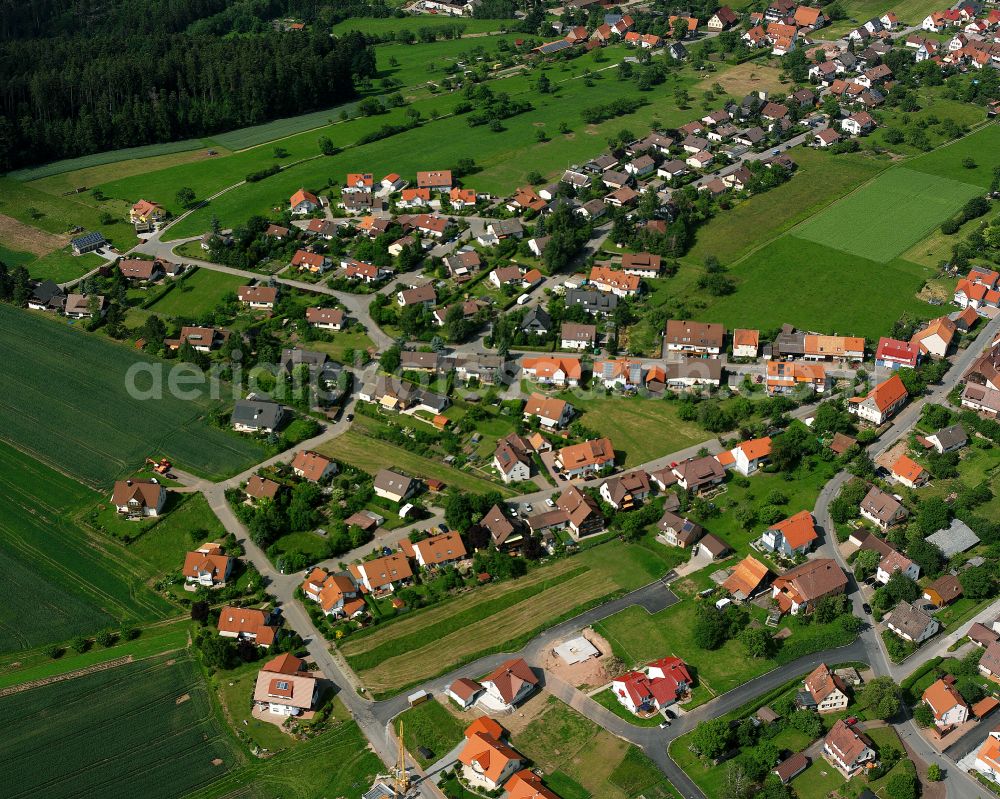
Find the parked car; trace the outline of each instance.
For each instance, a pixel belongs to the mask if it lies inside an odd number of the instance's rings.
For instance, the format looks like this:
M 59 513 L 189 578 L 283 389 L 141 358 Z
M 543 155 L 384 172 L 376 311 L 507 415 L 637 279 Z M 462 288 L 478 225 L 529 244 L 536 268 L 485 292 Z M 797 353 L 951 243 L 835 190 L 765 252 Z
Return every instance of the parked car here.
M 545 503 L 548 507 L 553 508 L 557 505 L 556 504 L 552 499 L 551 497 L 545 499 Z
M 445 533 L 449 532 L 448 526 L 447 525 L 443 523 L 439 523 L 437 526 L 440 532 Z
M 524 511 L 527 513 L 531 513 L 533 512 L 533 508 L 531 504 L 529 503 L 525 503 L 524 506 Z

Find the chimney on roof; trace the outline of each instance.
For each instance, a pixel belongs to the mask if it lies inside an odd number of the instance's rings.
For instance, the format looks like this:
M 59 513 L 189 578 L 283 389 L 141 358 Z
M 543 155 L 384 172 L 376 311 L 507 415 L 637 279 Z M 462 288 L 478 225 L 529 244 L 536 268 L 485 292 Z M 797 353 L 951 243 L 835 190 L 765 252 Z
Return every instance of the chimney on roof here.
M 133 480 L 129 479 L 126 481 L 126 485 L 130 487 L 132 486 L 132 481 Z

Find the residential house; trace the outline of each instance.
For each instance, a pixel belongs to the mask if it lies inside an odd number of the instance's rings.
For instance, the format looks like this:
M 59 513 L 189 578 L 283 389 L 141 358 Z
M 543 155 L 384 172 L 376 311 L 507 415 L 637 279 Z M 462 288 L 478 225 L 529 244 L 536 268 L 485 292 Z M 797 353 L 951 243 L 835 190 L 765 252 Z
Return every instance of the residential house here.
M 582 367 L 580 359 L 567 357 L 550 357 L 542 356 L 523 359 L 521 365 L 522 374 L 538 383 L 562 387 L 578 385 L 582 375 Z
M 264 400 L 236 400 L 231 417 L 231 424 L 237 432 L 273 433 L 280 427 L 285 415 L 285 408 L 280 404 Z
M 908 393 L 900 377 L 895 374 L 871 390 L 865 397 L 852 397 L 848 403 L 848 411 L 877 426 L 881 425 L 897 413 L 907 401 Z
M 526 421 L 530 421 L 532 417 L 536 417 L 543 428 L 550 429 L 555 429 L 563 427 L 567 424 L 572 416 L 573 408 L 568 402 L 554 397 L 548 397 L 536 392 L 531 394 L 527 400 L 523 409 L 523 416 Z
M 711 31 L 716 32 L 726 30 L 736 25 L 739 20 L 738 16 L 732 9 L 727 6 L 722 6 L 710 17 L 705 26 Z
M 533 464 L 533 449 L 527 440 L 516 433 L 512 433 L 499 441 L 493 456 L 493 466 L 499 473 L 504 483 L 508 483 L 530 480 Z
M 488 791 L 498 791 L 522 768 L 523 762 L 522 756 L 507 744 L 490 734 L 483 732 L 475 731 L 467 735 L 464 745 L 458 756 L 458 762 L 462 764 L 463 776 L 466 781 L 477 788 Z
M 142 281 L 149 282 L 161 279 L 164 275 L 163 269 L 158 261 L 152 260 L 130 259 L 123 259 L 118 262 L 118 267 L 122 277 L 128 280 Z
M 310 482 L 319 482 L 338 473 L 338 467 L 336 462 L 315 452 L 307 450 L 298 451 L 290 464 L 294 474 Z
M 941 731 L 948 731 L 968 720 L 969 714 L 969 707 L 959 693 L 947 678 L 942 678 L 931 684 L 924 692 L 921 700 L 930 707 L 933 713 L 935 726 Z
M 994 783 L 1000 783 L 1000 726 L 987 733 L 987 738 L 977 752 L 974 767 L 978 772 Z
M 658 277 L 662 267 L 662 260 L 661 256 L 646 252 L 634 253 L 627 253 L 622 255 L 622 271 L 627 275 L 650 279 Z
M 940 454 L 959 450 L 966 446 L 968 442 L 968 438 L 964 428 L 961 424 L 956 424 L 938 430 L 933 434 L 927 437 L 926 441 L 932 445 L 935 450 Z
M 685 663 L 680 658 L 668 657 L 647 664 L 641 671 L 632 671 L 614 679 L 611 686 L 612 692 L 621 704 L 633 714 L 650 714 L 660 711 L 681 699 L 689 693 L 693 682 Z
M 194 589 L 200 586 L 212 588 L 224 587 L 231 574 L 233 566 L 233 559 L 224 554 L 222 546 L 218 542 L 205 543 L 196 550 L 186 553 L 182 572 L 185 578 L 186 588 Z
M 780 553 L 786 557 L 791 558 L 808 552 L 819 537 L 812 514 L 808 510 L 804 510 L 769 527 L 763 534 L 760 540 L 761 545 L 770 551 Z
M 717 358 L 704 358 L 679 361 L 670 361 L 649 369 L 646 375 L 646 388 L 652 391 L 657 390 L 657 382 L 672 390 L 687 390 L 703 386 L 716 387 L 721 386 L 722 370 L 722 361 Z
M 824 335 L 807 334 L 804 338 L 804 358 L 808 360 L 823 360 L 827 361 L 836 360 L 861 361 L 864 357 L 865 344 L 863 337 L 830 336 Z
M 449 192 L 453 186 L 453 179 L 451 170 L 439 170 L 437 171 L 419 171 L 416 173 L 417 185 L 420 188 L 427 188 L 436 191 Z
M 301 587 L 305 596 L 319 604 L 324 614 L 336 618 L 355 618 L 364 614 L 367 606 L 361 595 L 357 582 L 351 574 L 334 574 L 316 566 L 307 577 Z
M 564 322 L 561 326 L 560 337 L 562 349 L 590 350 L 595 347 L 597 339 L 597 329 L 595 325 Z
M 724 466 L 731 462 L 732 467 L 742 475 L 748 476 L 759 470 L 769 458 L 771 452 L 772 440 L 769 436 L 764 438 L 748 440 L 741 443 L 727 453 L 723 453 L 717 457 Z M 730 457 L 722 457 L 726 455 Z
M 901 601 L 885 618 L 886 627 L 897 635 L 907 641 L 919 644 L 935 635 L 941 627 L 938 621 L 916 606 L 906 601 Z
M 352 258 L 348 258 L 341 262 L 345 277 L 349 280 L 372 284 L 380 281 L 387 277 L 391 274 L 390 270 L 370 263 L 358 261 Z
M 906 509 L 899 500 L 874 485 L 862 501 L 860 508 L 861 516 L 874 524 L 880 529 L 884 531 L 905 519 L 908 514 Z
M 271 624 L 271 614 L 257 609 L 226 606 L 220 610 L 217 628 L 220 636 L 240 640 L 245 640 L 267 649 L 274 641 L 278 632 L 278 626 Z
M 961 597 L 963 593 L 961 585 L 957 577 L 951 574 L 944 574 L 925 588 L 923 592 L 923 598 L 938 608 L 942 608 Z
M 554 463 L 556 468 L 565 474 L 568 479 L 573 479 L 593 476 L 604 469 L 614 466 L 615 454 L 611 441 L 607 438 L 599 438 L 561 448 L 556 452 Z
M 541 777 L 527 769 L 522 769 L 507 781 L 503 786 L 507 793 L 506 799 L 560 799 L 560 797 L 551 790 L 543 785 Z
M 309 713 L 314 709 L 320 693 L 320 681 L 306 670 L 305 662 L 287 652 L 267 662 L 258 674 L 255 684 L 253 702 L 256 709 L 273 715 L 294 717 Z
M 350 564 L 349 568 L 355 580 L 370 593 L 394 592 L 398 587 L 408 584 L 413 581 L 413 573 L 408 559 L 405 554 L 398 552 L 389 555 L 362 562 L 358 564 Z
M 825 558 L 817 558 L 795 567 L 776 578 L 772 587 L 772 597 L 783 612 L 791 612 L 794 616 L 801 612 L 808 613 L 814 610 L 817 602 L 826 597 L 841 594 L 846 590 L 847 577 L 834 560 Z
M 343 309 L 331 308 L 311 307 L 306 309 L 306 320 L 308 324 L 314 328 L 319 329 L 338 331 L 343 328 L 345 320 L 345 315 Z
M 393 470 L 384 468 L 375 475 L 373 488 L 377 496 L 391 501 L 398 504 L 402 503 L 416 492 L 418 485 L 416 480 Z
M 708 489 L 723 482 L 725 477 L 725 470 L 713 456 L 687 458 L 671 468 L 677 480 L 677 484 L 683 489 L 693 491 L 697 493 Z
M 613 314 L 618 304 L 618 297 L 614 294 L 597 291 L 596 289 L 571 288 L 566 292 L 565 299 L 567 307 L 579 306 L 589 313 L 596 316 L 609 316 Z
M 523 523 L 519 520 L 513 520 L 509 517 L 505 508 L 495 504 L 478 523 L 489 532 L 493 546 L 499 550 L 515 550 L 523 543 L 525 531 Z
M 783 785 L 787 785 L 796 777 L 808 768 L 811 762 L 808 756 L 800 752 L 791 755 L 784 760 L 770 772 L 776 775 Z
M 108 306 L 107 298 L 102 295 L 87 295 L 76 293 L 71 293 L 66 296 L 65 304 L 63 311 L 67 317 L 77 319 L 92 318 L 95 312 L 100 318 L 106 314 Z
M 307 214 L 313 212 L 321 207 L 321 203 L 318 197 L 314 194 L 303 189 L 299 189 L 291 197 L 289 202 L 290 206 L 290 212 L 296 215 Z
M 717 357 L 722 350 L 725 333 L 724 327 L 717 323 L 704 323 L 687 320 L 668 320 L 665 327 L 664 344 L 666 353 L 679 353 L 684 355 L 702 357 Z
M 898 572 L 915 581 L 919 578 L 920 570 L 919 565 L 897 551 L 893 550 L 883 556 L 878 564 L 875 576 L 876 581 L 884 585 L 888 583 L 892 575 Z
M 959 519 L 953 519 L 949 526 L 930 535 L 925 540 L 939 548 L 945 559 L 949 559 L 958 553 L 966 551 L 980 544 L 980 539 L 967 524 Z
M 930 475 L 925 469 L 906 455 L 901 455 L 893 464 L 891 468 L 891 475 L 895 481 L 913 489 L 923 485 L 929 480 Z
M 250 477 L 244 490 L 249 502 L 254 503 L 263 500 L 275 500 L 282 485 L 274 481 L 256 474 Z
M 129 215 L 129 221 L 134 225 L 138 224 L 147 225 L 158 224 L 166 218 L 167 214 L 166 210 L 161 206 L 155 203 L 141 199 L 130 208 Z
M 843 719 L 838 719 L 823 741 L 823 757 L 849 779 L 876 761 L 876 752 L 870 739 L 860 730 L 846 723 Z
M 803 683 L 808 699 L 805 706 L 822 714 L 827 713 L 838 712 L 847 708 L 849 703 L 849 698 L 847 686 L 839 677 L 832 673 L 826 663 L 822 663 L 805 678 Z
M 738 602 L 744 602 L 752 599 L 767 589 L 772 575 L 768 567 L 752 556 L 747 556 L 736 565 L 721 586 Z
M 166 489 L 154 478 L 145 479 L 137 478 L 115 481 L 111 500 L 118 513 L 131 520 L 160 516 L 163 510 L 166 500 Z
M 757 358 L 759 350 L 759 331 L 751 329 L 736 329 L 733 333 L 733 357 L 742 358 Z
M 671 510 L 666 510 L 657 523 L 658 534 L 657 539 L 668 545 L 688 549 L 695 545 L 704 535 L 704 529 L 696 523 L 679 515 Z
M 530 695 L 539 684 L 539 680 L 525 661 L 521 658 L 513 658 L 504 662 L 480 681 L 485 691 L 484 700 L 498 709 L 510 711 Z
M 425 284 L 402 290 L 397 293 L 397 303 L 403 308 L 416 305 L 420 305 L 426 308 L 432 307 L 437 301 L 436 292 L 432 283 L 425 283 Z
M 952 344 L 957 329 L 955 323 L 945 316 L 930 321 L 927 327 L 915 334 L 911 340 L 919 346 L 922 353 L 927 353 L 934 356 L 942 358 L 946 356 Z
M 240 287 L 237 291 L 238 300 L 244 305 L 248 307 L 252 310 L 273 310 L 278 297 L 278 288 L 275 286 L 254 285 Z
M 825 128 L 816 133 L 814 137 L 814 146 L 822 148 L 832 146 L 840 142 L 841 138 L 840 134 L 836 132 L 833 128 Z
M 423 569 L 435 569 L 459 562 L 467 557 L 467 552 L 460 536 L 457 532 L 452 531 L 431 536 L 411 545 L 417 562 Z
M 546 310 L 539 306 L 533 306 L 527 312 L 522 319 L 520 325 L 520 329 L 525 332 L 541 336 L 547 335 L 552 329 L 553 325 L 552 317 Z
M 841 128 L 844 132 L 855 136 L 866 135 L 876 127 L 876 123 L 873 117 L 866 111 L 857 111 L 841 121 Z
M 642 503 L 651 494 L 650 479 L 648 474 L 642 468 L 614 476 L 603 482 L 599 489 L 600 496 L 617 511 L 623 511 L 633 509 Z
M 903 367 L 915 369 L 920 359 L 920 349 L 918 345 L 912 342 L 899 340 L 886 337 L 880 337 L 876 353 L 876 366 L 894 369 Z
M 604 528 L 605 521 L 598 504 L 590 495 L 581 491 L 575 485 L 569 485 L 560 495 L 556 502 L 556 509 L 564 515 L 565 525 L 575 540 L 601 532 Z
M 331 262 L 329 258 L 323 254 L 310 252 L 301 249 L 296 251 L 291 262 L 291 266 L 299 270 L 316 274 L 322 274 L 330 268 Z

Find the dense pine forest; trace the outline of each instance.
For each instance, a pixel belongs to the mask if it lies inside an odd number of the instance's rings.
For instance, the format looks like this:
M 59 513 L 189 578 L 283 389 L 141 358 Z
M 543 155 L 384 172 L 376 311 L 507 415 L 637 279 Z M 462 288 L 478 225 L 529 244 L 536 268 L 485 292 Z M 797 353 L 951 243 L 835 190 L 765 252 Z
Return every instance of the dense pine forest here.
M 375 75 L 375 54 L 364 38 L 353 33 L 339 38 L 328 35 L 335 12 L 315 0 L 161 0 L 152 14 L 146 0 L 1 0 L 0 5 L 0 170 L 105 150 L 200 136 L 330 107 L 355 96 L 354 78 Z M 289 32 L 274 29 L 273 20 L 291 16 L 310 23 L 307 31 Z

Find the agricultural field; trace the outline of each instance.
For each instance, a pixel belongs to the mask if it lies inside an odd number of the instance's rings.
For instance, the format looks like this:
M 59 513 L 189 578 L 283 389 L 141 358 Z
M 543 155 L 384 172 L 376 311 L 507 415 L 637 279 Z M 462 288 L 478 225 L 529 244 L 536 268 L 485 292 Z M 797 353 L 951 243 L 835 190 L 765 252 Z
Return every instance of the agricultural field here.
M 208 786 L 188 793 L 189 799 L 270 799 L 277 796 L 287 799 L 315 799 L 321 797 L 355 797 L 369 789 L 376 775 L 385 772 L 385 767 L 369 747 L 365 737 L 339 701 L 335 700 L 334 716 L 337 720 L 334 728 L 264 760 L 256 759 L 229 772 Z
M 636 747 L 614 736 L 554 697 L 548 697 L 540 713 L 512 737 L 513 746 L 532 760 L 535 766 L 541 769 L 546 784 L 561 796 L 576 799 L 633 799 L 641 795 L 651 799 L 673 799 L 680 796 L 653 763 Z
M 585 397 L 568 392 L 559 396 L 570 402 L 581 414 L 576 418 L 587 428 L 601 435 L 610 437 L 616 449 L 625 453 L 624 467 L 632 467 L 711 439 L 713 434 L 708 433 L 695 422 L 686 422 L 678 419 L 677 404 L 659 399 L 637 397 L 625 398 L 618 396 L 607 397 L 596 392 Z
M 989 124 L 972 134 L 945 146 L 906 162 L 907 169 L 975 185 L 983 189 L 988 188 L 992 180 L 994 167 L 1000 166 L 1000 128 L 995 124 Z M 962 162 L 967 158 L 971 158 L 976 165 L 971 169 L 964 167 Z
M 24 182 L 38 181 L 53 175 L 79 173 L 78 177 L 87 177 L 86 170 L 111 164 L 115 164 L 119 168 L 128 169 L 124 162 L 141 162 L 150 159 L 190 152 L 204 145 L 202 140 L 184 140 L 115 150 L 52 162 L 44 165 L 13 171 L 8 176 L 16 180 Z M 73 189 L 89 184 L 69 181 L 63 190 Z
M 859 189 L 794 229 L 791 233 L 795 238 L 813 242 L 850 255 L 885 264 L 919 241 L 961 207 L 964 202 L 982 192 L 979 187 L 950 178 L 933 176 L 904 167 L 896 167 L 885 172 Z
M 340 649 L 368 687 L 375 693 L 395 692 L 489 652 L 505 650 L 535 632 L 612 593 L 634 589 L 657 578 L 669 570 L 668 553 L 616 542 L 600 545 L 578 555 L 536 568 L 523 578 L 487 586 L 371 629 L 369 633 L 351 636 Z M 448 662 L 442 661 L 441 652 L 449 652 Z
M 79 634 L 91 634 L 107 626 L 116 627 L 123 621 L 152 621 L 172 615 L 173 607 L 146 587 L 153 570 L 135 555 L 80 526 L 75 520 L 78 513 L 97 499 L 93 491 L 17 450 L 0 442 L 0 569 L 5 577 L 0 583 L 0 602 L 8 611 L 5 622 L 0 622 L 0 652 L 18 651 L 69 639 Z
M 603 149 L 607 136 L 627 126 L 640 133 L 654 122 L 669 126 L 687 121 L 695 111 L 677 109 L 673 95 L 677 88 L 694 86 L 695 75 L 689 71 L 675 72 L 657 93 L 642 93 L 631 83 L 623 83 L 606 74 L 587 88 L 578 72 L 593 62 L 594 55 L 548 70 L 556 91 L 541 96 L 533 88 L 533 76 L 519 75 L 494 82 L 495 90 L 530 99 L 535 109 L 504 122 L 505 131 L 496 134 L 483 126 L 471 129 L 463 118 L 446 116 L 385 140 L 362 146 L 350 146 L 360 136 L 384 125 L 403 122 L 405 109 L 394 109 L 383 115 L 356 119 L 284 140 L 281 145 L 290 153 L 286 163 L 317 154 L 316 137 L 327 134 L 343 151 L 335 155 L 291 166 L 277 176 L 230 190 L 171 229 L 171 236 L 181 238 L 205 232 L 213 214 L 226 226 L 237 224 L 253 213 L 267 214 L 301 186 L 318 188 L 363 164 L 370 172 L 398 172 L 406 176 L 434 164 L 451 168 L 460 157 L 474 157 L 480 170 L 466 182 L 481 192 L 502 193 L 512 190 L 532 169 L 550 177 L 570 165 L 592 157 Z M 107 196 L 130 197 L 138 193 L 153 196 L 169 205 L 178 185 L 191 186 L 200 198 L 242 179 L 250 171 L 274 162 L 269 151 L 256 149 L 215 161 L 213 170 L 199 170 L 188 165 L 102 185 Z M 584 125 L 576 110 L 582 105 L 594 105 L 633 95 L 649 102 L 634 113 L 595 125 Z M 458 99 L 440 96 L 419 100 L 408 106 L 421 111 L 426 119 L 449 112 Z M 539 128 L 549 133 L 550 140 L 540 144 L 536 138 Z M 567 121 L 571 132 L 558 134 L 558 125 Z M 463 40 L 433 45 L 466 44 Z M 456 150 L 455 142 L 461 142 L 464 149 Z
M 6 795 L 13 799 L 43 794 L 53 799 L 134 795 L 136 782 L 141 779 L 143 795 L 152 799 L 167 799 L 183 796 L 216 780 L 239 764 L 243 760 L 215 715 L 207 688 L 190 656 L 167 658 L 159 656 L 8 696 L 0 706 L 0 719 L 5 731 Z
M 705 309 L 697 312 L 696 319 L 725 323 L 727 328 L 744 327 L 771 329 L 787 322 L 802 328 L 846 335 L 859 335 L 875 339 L 886 334 L 892 323 L 905 313 L 914 318 L 930 318 L 939 314 L 940 310 L 918 299 L 916 295 L 933 272 L 927 268 L 898 259 L 882 263 L 854 256 L 786 234 L 755 252 L 731 268 L 730 275 L 737 280 L 737 291 L 730 296 L 707 302 Z
M 237 292 L 237 288 L 246 284 L 245 278 L 221 272 L 202 268 L 176 282 L 172 290 L 164 295 L 147 309 L 151 313 L 163 317 L 180 318 L 188 320 L 198 320 L 213 312 L 226 294 Z
M 445 16 L 416 15 L 407 17 L 367 18 L 360 20 L 345 20 L 333 26 L 332 32 L 336 35 L 341 35 L 354 30 L 359 30 L 368 35 L 379 35 L 394 34 L 404 30 L 410 30 L 416 34 L 421 28 L 431 28 L 436 30 L 459 25 L 463 30 L 463 36 L 468 38 L 469 34 L 486 33 L 503 30 L 516 21 L 501 19 L 457 19 Z
M 764 91 L 770 94 L 785 93 L 789 84 L 788 78 L 782 80 L 782 71 L 779 65 L 780 59 L 765 61 L 754 59 L 727 70 L 720 75 L 710 76 L 697 85 L 696 89 L 700 92 L 711 90 L 716 83 L 722 86 L 726 95 L 740 99 L 750 93 Z
M 263 458 L 263 446 L 211 425 L 207 417 L 224 406 L 222 402 L 203 398 L 186 401 L 169 394 L 165 380 L 162 399 L 139 399 L 129 395 L 129 369 L 138 363 L 160 364 L 125 347 L 75 330 L 70 325 L 4 305 L 0 309 L 0 337 L 7 343 L 6 366 L 0 379 L 0 411 L 6 420 L 0 436 L 92 485 L 104 487 L 139 468 L 145 457 L 153 452 L 199 474 L 217 478 L 243 470 Z M 138 387 L 148 389 L 151 384 L 148 377 L 135 380 Z M 48 344 L 44 349 L 35 345 L 41 340 Z
M 936 3 L 932 0 L 901 0 L 901 2 L 888 4 L 882 0 L 844 0 L 842 5 L 846 18 L 835 22 L 823 29 L 823 38 L 833 38 L 847 32 L 873 17 L 880 16 L 890 9 L 894 11 L 903 25 L 918 25 L 927 14 L 941 8 L 940 3 Z

